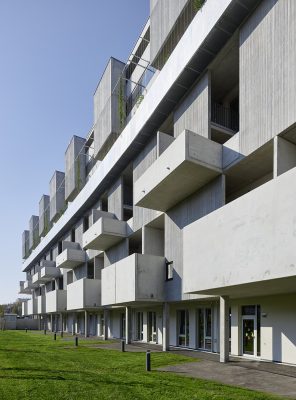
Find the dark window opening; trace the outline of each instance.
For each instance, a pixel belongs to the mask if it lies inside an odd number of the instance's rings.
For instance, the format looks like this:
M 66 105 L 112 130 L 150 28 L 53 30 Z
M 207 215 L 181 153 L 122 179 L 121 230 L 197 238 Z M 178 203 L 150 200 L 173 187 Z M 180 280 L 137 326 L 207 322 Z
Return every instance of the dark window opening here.
M 173 269 L 174 271 L 173 265 L 173 261 L 169 261 L 171 262 L 166 262 L 166 281 L 172 280 L 173 278 Z

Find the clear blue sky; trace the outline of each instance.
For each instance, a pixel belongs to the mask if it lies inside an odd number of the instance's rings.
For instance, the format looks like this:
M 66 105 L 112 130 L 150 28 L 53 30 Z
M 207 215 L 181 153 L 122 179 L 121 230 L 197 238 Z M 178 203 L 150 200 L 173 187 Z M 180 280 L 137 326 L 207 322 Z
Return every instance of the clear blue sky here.
M 0 303 L 12 301 L 18 297 L 18 281 L 23 279 L 21 253 L 21 235 L 23 230 L 27 229 L 30 216 L 38 213 L 38 205 L 41 195 L 49 192 L 49 181 L 55 169 L 64 170 L 64 152 L 72 135 L 86 136 L 92 124 L 93 114 L 93 94 L 99 79 L 110 56 L 126 61 L 149 15 L 149 0 L 0 0 L 0 144 L 1 148 L 0 165 L 0 222 Z

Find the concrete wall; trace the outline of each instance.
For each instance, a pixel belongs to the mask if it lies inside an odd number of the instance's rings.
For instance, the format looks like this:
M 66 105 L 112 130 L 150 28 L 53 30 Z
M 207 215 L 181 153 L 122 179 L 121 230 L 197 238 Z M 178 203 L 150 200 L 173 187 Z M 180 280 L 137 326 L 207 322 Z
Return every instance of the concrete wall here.
M 67 149 L 65 153 L 65 199 L 68 201 L 73 201 L 76 196 L 80 191 L 85 184 L 86 176 L 86 172 L 85 168 L 86 164 L 85 150 L 84 146 L 85 146 L 86 139 L 77 136 L 73 136 Z
M 223 207 L 225 200 L 225 186 L 224 177 L 222 176 L 217 178 L 199 191 L 167 212 L 165 216 L 165 256 L 168 261 L 173 261 L 174 275 L 174 279 L 166 283 L 166 295 L 167 299 L 172 301 L 191 298 L 184 294 L 183 279 L 183 246 L 188 238 L 183 238 L 183 229 L 192 222 L 198 220 L 218 208 Z M 191 248 L 196 249 L 200 240 L 199 236 L 195 235 L 191 239 Z M 187 269 L 187 259 L 185 259 L 184 263 Z M 196 279 L 200 279 L 197 275 Z
M 55 221 L 58 219 L 65 208 L 65 186 L 64 179 L 65 181 L 65 176 L 64 172 L 59 171 L 55 171 L 53 176 L 50 181 L 50 221 Z
M 118 104 L 118 86 L 115 90 L 115 87 L 121 74 L 125 64 L 118 60 L 111 58 L 98 85 L 98 86 L 94 95 L 94 156 L 99 159 L 103 159 L 109 149 L 117 138 L 120 130 L 120 124 Z
M 24 259 L 28 257 L 29 253 L 29 232 L 28 230 L 24 230 L 22 236 L 22 258 Z
M 31 216 L 29 223 L 29 249 L 34 249 L 38 244 L 40 240 L 39 237 L 39 217 L 34 215 Z
M 184 292 L 191 292 L 217 288 L 221 289 L 241 284 L 262 282 L 278 278 L 291 277 L 295 276 L 295 263 L 294 259 L 296 219 L 295 203 L 296 193 L 295 187 L 292 183 L 296 178 L 296 167 L 269 182 L 237 199 L 202 219 L 189 225 L 184 231 Z M 276 280 L 270 290 L 279 288 Z M 202 279 L 198 278 L 202 273 Z
M 211 99 L 211 95 L 210 74 L 208 71 L 181 102 L 174 111 L 174 136 L 176 137 L 186 129 L 190 130 L 204 137 L 210 138 L 210 112 L 209 114 Z
M 113 185 L 109 190 L 108 193 L 108 212 L 113 213 L 114 213 L 116 217 L 120 220 L 124 219 L 123 218 L 123 179 L 121 176 Z
M 177 19 L 188 0 L 176 0 L 172 1 L 162 0 L 150 0 L 150 45 L 151 59 L 152 63 L 165 41 L 165 40 L 173 27 Z
M 296 110 L 295 106 L 296 94 L 296 72 L 295 68 L 296 60 L 296 26 L 295 22 L 296 14 L 296 4 L 294 0 L 264 0 L 242 27 L 240 31 L 240 129 L 241 136 L 240 153 L 248 154 L 294 123 L 296 119 Z
M 41 236 L 45 236 L 49 230 L 50 228 L 50 197 L 47 195 L 43 195 L 40 200 L 39 203 L 39 235 Z

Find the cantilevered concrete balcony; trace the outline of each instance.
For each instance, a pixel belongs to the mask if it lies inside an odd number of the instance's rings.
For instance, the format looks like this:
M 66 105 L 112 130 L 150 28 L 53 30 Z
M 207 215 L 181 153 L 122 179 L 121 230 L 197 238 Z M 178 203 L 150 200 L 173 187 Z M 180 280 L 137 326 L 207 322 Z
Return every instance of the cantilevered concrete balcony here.
M 127 236 L 127 222 L 108 217 L 102 217 L 92 225 L 83 235 L 83 249 L 90 249 L 99 250 L 103 251 L 115 245 Z
M 93 309 L 98 308 L 101 304 L 101 280 L 93 279 L 83 278 L 72 283 L 67 286 L 67 310 Z
M 53 290 L 53 291 L 46 293 L 46 313 L 51 313 L 62 312 L 66 310 L 67 300 L 67 291 L 65 290 Z
M 20 281 L 19 284 L 20 285 L 19 288 L 19 294 L 29 294 L 31 293 L 31 289 L 28 287 L 25 288 L 25 281 Z
M 44 314 L 46 311 L 46 299 L 44 294 L 37 297 L 37 314 Z
M 38 285 L 37 283 L 33 283 L 32 278 L 27 280 L 24 283 L 24 290 L 29 291 L 30 294 L 31 290 L 39 286 Z
M 59 276 L 60 276 L 61 273 L 59 268 L 56 268 L 55 266 L 44 266 L 41 268 L 40 275 L 40 279 L 41 279 L 43 283 L 50 281 L 55 278 Z M 47 262 L 43 263 L 45 264 L 42 263 L 42 265 L 46 265 L 49 263 Z M 55 262 L 50 262 L 53 263 L 55 264 Z
M 185 130 L 173 142 L 136 182 L 134 189 L 134 195 L 135 205 L 161 211 L 166 211 L 190 195 L 222 173 L 222 145 L 189 131 Z
M 37 299 L 35 298 L 36 299 L 32 299 L 28 300 L 27 305 L 27 309 L 28 315 L 32 315 L 37 314 Z
M 164 300 L 165 265 L 165 258 L 160 256 L 138 254 L 134 254 L 118 262 L 107 267 L 102 270 L 102 305 L 115 305 L 132 303 L 136 302 L 141 303 L 160 302 Z
M 66 249 L 60 254 L 56 257 L 56 266 L 59 268 L 66 268 L 71 269 L 76 267 L 81 264 L 83 264 L 86 260 L 86 253 L 85 251 L 80 249 L 69 248 L 67 249 Z
M 296 266 L 295 259 L 296 237 L 296 167 L 289 171 L 240 197 L 235 200 L 184 228 L 183 239 L 184 246 L 183 287 L 185 293 L 195 293 L 215 295 L 243 296 L 266 295 L 295 292 L 296 282 Z

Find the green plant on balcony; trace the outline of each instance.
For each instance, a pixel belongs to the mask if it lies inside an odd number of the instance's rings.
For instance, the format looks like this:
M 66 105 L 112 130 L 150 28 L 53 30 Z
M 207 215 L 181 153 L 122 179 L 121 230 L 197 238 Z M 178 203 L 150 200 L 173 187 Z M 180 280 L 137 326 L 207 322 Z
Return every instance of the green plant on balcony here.
M 121 129 L 124 125 L 126 118 L 125 98 L 124 95 L 124 82 L 123 78 L 120 78 L 119 84 L 118 97 L 118 105 L 119 119 L 120 127 Z
M 143 94 L 139 94 L 141 95 L 138 95 L 136 102 L 136 107 L 138 108 L 143 100 L 144 99 L 144 95 Z
M 75 162 L 76 166 L 75 171 L 74 169 L 75 177 L 75 185 L 77 193 L 79 193 L 82 188 L 81 170 L 81 165 L 80 158 L 79 155 Z
M 48 233 L 50 229 L 49 224 L 49 214 L 46 210 L 43 214 L 43 231 L 44 237 Z
M 202 7 L 206 1 L 207 0 L 193 0 L 193 8 L 195 12 L 198 12 Z

